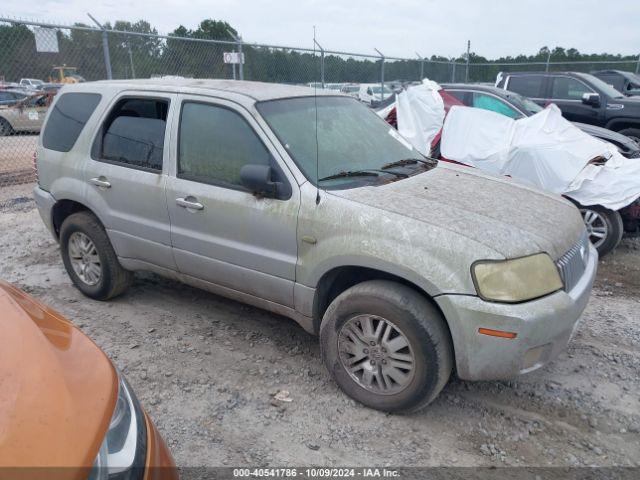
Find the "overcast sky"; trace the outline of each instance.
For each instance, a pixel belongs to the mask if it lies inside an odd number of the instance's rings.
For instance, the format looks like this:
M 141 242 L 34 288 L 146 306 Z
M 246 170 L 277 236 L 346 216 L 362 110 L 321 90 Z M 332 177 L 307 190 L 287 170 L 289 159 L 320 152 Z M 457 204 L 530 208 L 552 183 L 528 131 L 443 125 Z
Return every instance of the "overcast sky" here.
M 313 25 L 317 27 L 317 38 L 325 49 L 372 53 L 375 46 L 388 56 L 414 56 L 416 51 L 425 56 L 436 54 L 449 57 L 464 53 L 467 39 L 472 41 L 472 51 L 489 58 L 522 53 L 534 54 L 541 46 L 575 48 L 584 53 L 607 53 L 640 54 L 640 0 L 619 0 L 607 2 L 600 0 L 331 0 L 125 0 L 118 1 L 87 0 L 2 0 L 0 14 L 65 23 L 90 22 L 86 15 L 88 11 L 102 21 L 146 19 L 162 33 L 168 33 L 181 24 L 194 29 L 203 18 L 226 20 L 241 33 L 246 41 L 282 45 L 312 47 Z

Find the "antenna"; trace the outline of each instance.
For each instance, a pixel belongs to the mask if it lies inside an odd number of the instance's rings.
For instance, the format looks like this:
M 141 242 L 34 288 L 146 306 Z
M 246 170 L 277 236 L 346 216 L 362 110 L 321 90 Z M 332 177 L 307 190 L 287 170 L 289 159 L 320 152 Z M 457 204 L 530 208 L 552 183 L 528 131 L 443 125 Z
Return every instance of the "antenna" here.
M 314 96 L 315 118 L 315 130 L 316 152 L 316 205 L 319 205 L 320 201 L 319 178 L 319 152 L 318 129 L 318 118 L 317 95 L 317 81 L 314 81 Z M 316 45 L 320 46 L 319 45 L 316 40 L 316 27 L 314 24 L 313 29 L 313 39 L 314 47 L 313 45 L 314 60 L 315 62 L 316 54 Z

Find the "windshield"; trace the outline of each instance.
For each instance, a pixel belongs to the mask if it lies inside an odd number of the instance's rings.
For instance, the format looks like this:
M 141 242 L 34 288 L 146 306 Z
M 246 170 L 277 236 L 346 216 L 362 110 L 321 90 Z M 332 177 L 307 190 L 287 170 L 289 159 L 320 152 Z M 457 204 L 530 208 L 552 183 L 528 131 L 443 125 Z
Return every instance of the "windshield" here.
M 343 88 L 343 90 L 346 92 L 355 92 L 359 91 L 359 86 L 348 86 Z
M 584 74 L 587 80 L 591 82 L 595 87 L 599 89 L 607 96 L 613 98 L 624 98 L 624 95 L 610 85 L 596 77 L 592 75 Z
M 314 184 L 316 178 L 322 178 L 348 171 L 379 169 L 388 163 L 409 158 L 425 159 L 422 155 L 405 140 L 388 124 L 360 102 L 350 97 L 306 97 L 267 101 L 258 103 L 257 108 L 306 177 Z M 379 176 L 334 179 L 319 182 L 323 188 L 344 188 L 388 180 L 391 176 L 381 172 Z M 315 132 L 316 118 L 315 101 L 317 101 L 317 134 L 318 176 L 316 176 L 316 136 Z
M 380 94 L 381 92 L 381 87 L 379 86 L 375 86 L 371 88 L 374 94 Z M 387 94 L 391 94 L 394 92 L 385 86 L 384 89 L 384 93 Z

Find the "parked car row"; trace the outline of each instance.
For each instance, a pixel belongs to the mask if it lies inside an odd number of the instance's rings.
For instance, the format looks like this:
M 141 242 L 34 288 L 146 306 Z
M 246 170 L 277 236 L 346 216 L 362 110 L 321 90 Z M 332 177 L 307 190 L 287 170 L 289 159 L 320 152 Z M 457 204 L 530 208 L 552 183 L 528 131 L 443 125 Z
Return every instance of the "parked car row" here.
M 325 91 L 337 93 L 343 93 L 358 99 L 367 105 L 373 107 L 393 96 L 396 91 L 399 91 L 398 86 L 399 82 L 388 82 L 384 84 L 378 83 L 325 83 L 323 88 L 322 82 L 311 82 L 306 85 L 312 88 L 321 89 Z
M 438 92 L 444 103 L 444 111 L 448 112 L 452 105 L 464 105 L 492 111 L 513 119 L 527 118 L 542 112 L 543 108 L 533 101 L 516 93 L 488 85 L 472 84 L 444 84 Z M 587 205 L 577 204 L 583 216 L 591 240 L 602 256 L 616 248 L 623 234 L 634 235 L 640 234 L 640 198 L 634 202 L 625 202 L 623 208 L 606 208 L 596 203 Z M 622 155 L 628 158 L 640 158 L 640 146 L 635 140 L 610 130 L 587 124 L 575 123 L 581 130 L 592 136 L 614 145 Z M 399 103 L 394 100 L 387 105 L 377 108 L 378 113 L 390 123 L 398 128 L 396 107 Z M 430 154 L 435 158 L 442 158 L 440 152 L 440 135 L 435 135 Z M 409 120 L 409 130 L 412 134 L 426 127 L 420 119 Z M 444 116 L 434 120 L 435 124 L 434 134 L 442 127 Z M 429 104 L 429 96 L 423 100 Z M 417 110 L 422 108 L 416 105 Z

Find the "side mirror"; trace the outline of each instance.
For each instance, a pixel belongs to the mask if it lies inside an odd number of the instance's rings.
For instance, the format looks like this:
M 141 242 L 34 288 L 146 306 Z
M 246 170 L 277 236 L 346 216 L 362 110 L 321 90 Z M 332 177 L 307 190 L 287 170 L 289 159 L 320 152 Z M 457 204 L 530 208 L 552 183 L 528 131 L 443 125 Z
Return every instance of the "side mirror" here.
M 600 95 L 596 93 L 584 93 L 582 96 L 582 102 L 583 104 L 590 105 L 594 107 L 599 107 L 600 105 Z
M 278 193 L 278 188 L 279 182 L 272 182 L 272 167 L 265 165 L 250 164 L 242 167 L 240 172 L 240 176 L 242 184 L 253 193 L 260 196 L 272 198 L 276 197 Z

